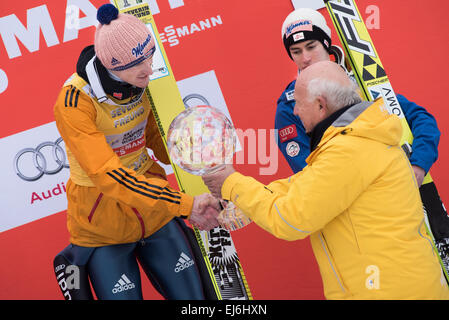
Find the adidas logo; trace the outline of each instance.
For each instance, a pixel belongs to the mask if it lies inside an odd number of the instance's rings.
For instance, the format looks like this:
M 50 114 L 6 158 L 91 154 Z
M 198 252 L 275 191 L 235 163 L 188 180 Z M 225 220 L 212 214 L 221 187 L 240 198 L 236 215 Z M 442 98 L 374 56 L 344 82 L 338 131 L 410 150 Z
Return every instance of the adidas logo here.
M 122 274 L 121 278 L 117 282 L 112 290 L 113 294 L 119 293 L 123 291 L 129 290 L 135 288 L 135 284 L 130 281 L 125 274 Z
M 192 266 L 194 263 L 194 261 L 187 256 L 184 252 L 181 252 L 181 254 L 179 258 L 178 257 L 178 261 L 174 270 L 177 273 Z
M 121 62 L 118 61 L 118 60 L 113 57 L 111 61 L 111 63 L 113 66 Z

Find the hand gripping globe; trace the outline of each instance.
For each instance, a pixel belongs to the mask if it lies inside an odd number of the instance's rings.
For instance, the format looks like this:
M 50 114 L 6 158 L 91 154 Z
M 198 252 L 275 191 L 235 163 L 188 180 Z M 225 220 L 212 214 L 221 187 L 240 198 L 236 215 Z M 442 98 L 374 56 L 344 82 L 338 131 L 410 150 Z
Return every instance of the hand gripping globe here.
M 167 136 L 167 144 L 170 156 L 173 162 L 182 169 L 192 174 L 200 176 L 218 171 L 227 164 L 232 164 L 233 156 L 235 152 L 235 130 L 231 122 L 222 112 L 215 108 L 210 106 L 202 105 L 188 108 L 177 116 L 172 122 L 169 128 Z M 223 208 L 218 218 L 221 225 L 228 230 L 233 231 L 241 228 L 251 223 L 251 220 L 244 215 L 232 202 L 221 200 L 221 204 Z

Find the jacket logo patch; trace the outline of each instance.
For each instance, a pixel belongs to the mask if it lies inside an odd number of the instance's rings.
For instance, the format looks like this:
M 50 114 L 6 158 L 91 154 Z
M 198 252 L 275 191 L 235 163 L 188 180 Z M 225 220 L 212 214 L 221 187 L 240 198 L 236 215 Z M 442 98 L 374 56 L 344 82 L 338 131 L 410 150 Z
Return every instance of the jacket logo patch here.
M 285 93 L 285 94 L 287 101 L 293 101 L 294 99 L 294 90 L 291 90 Z
M 293 141 L 292 141 L 288 143 L 286 147 L 286 152 L 290 157 L 294 157 L 298 155 L 300 150 L 299 144 L 297 142 Z
M 280 142 L 284 142 L 292 139 L 298 136 L 296 128 L 297 127 L 293 124 L 279 130 L 279 134 Z
M 113 92 L 113 97 L 117 98 L 118 99 L 122 99 L 123 95 L 122 93 L 117 92 Z
M 305 37 L 304 32 L 300 32 L 293 35 L 294 42 L 297 42 L 305 39 Z

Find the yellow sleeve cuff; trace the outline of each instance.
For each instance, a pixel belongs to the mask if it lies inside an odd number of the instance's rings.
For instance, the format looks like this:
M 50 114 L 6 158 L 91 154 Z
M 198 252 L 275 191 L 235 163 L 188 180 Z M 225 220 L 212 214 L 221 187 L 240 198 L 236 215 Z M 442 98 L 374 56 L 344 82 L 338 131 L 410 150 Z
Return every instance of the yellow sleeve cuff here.
M 232 198 L 232 190 L 240 178 L 244 177 L 244 176 L 238 172 L 235 172 L 228 176 L 224 182 L 221 190 L 222 196 L 223 199 L 232 201 L 231 196 Z

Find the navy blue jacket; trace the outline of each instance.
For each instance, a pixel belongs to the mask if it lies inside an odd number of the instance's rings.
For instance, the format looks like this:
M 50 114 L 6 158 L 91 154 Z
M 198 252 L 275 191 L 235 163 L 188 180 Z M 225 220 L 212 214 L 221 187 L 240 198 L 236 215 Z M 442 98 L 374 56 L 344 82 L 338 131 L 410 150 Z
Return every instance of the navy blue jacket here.
M 278 100 L 275 118 L 275 129 L 277 129 L 277 138 L 278 146 L 294 173 L 302 170 L 306 165 L 306 159 L 310 152 L 310 146 L 309 137 L 306 135 L 305 130 L 299 117 L 293 114 L 295 103 L 293 95 L 296 80 L 294 80 L 286 88 Z M 411 164 L 421 167 L 427 173 L 438 157 L 438 146 L 440 137 L 440 133 L 435 118 L 422 107 L 408 100 L 403 96 L 398 94 L 397 97 L 412 132 L 414 139 L 412 146 L 412 153 L 410 159 Z

